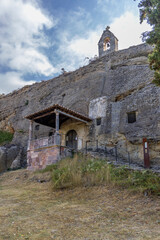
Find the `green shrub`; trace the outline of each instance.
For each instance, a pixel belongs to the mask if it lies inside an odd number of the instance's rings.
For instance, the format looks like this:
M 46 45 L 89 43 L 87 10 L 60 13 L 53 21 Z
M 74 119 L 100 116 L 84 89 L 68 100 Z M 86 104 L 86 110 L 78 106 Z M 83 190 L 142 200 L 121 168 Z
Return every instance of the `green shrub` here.
M 5 131 L 0 131 L 0 145 L 7 143 L 12 141 L 13 137 L 13 134 L 9 132 Z
M 144 191 L 149 191 L 147 192 L 153 193 L 159 195 L 160 195 L 160 177 L 157 175 L 149 171 L 143 170 L 145 171 L 132 171 L 131 176 L 130 183 L 131 181 L 131 186 L 135 188 L 140 188 Z
M 128 188 L 132 190 L 140 191 L 142 192 L 147 191 L 148 193 L 160 195 L 160 177 L 150 171 L 136 171 L 128 169 L 124 166 L 120 167 L 117 167 L 111 164 L 108 164 L 107 161 L 102 160 L 98 159 L 94 159 L 86 158 L 81 155 L 75 155 L 74 158 L 67 158 L 61 161 L 54 165 L 47 166 L 46 169 L 42 170 L 43 172 L 50 171 L 52 175 L 53 188 L 56 189 L 71 188 L 79 186 L 85 186 L 104 185 L 111 184 L 120 186 L 124 188 Z

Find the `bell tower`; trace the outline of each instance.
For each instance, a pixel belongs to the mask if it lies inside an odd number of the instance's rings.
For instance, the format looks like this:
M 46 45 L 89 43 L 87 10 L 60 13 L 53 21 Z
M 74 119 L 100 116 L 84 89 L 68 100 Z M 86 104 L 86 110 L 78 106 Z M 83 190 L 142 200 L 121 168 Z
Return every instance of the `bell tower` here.
M 109 31 L 110 27 L 108 25 L 105 30 L 104 30 L 102 35 L 98 43 L 99 57 L 103 56 L 114 51 L 118 51 L 118 40 L 110 30 Z

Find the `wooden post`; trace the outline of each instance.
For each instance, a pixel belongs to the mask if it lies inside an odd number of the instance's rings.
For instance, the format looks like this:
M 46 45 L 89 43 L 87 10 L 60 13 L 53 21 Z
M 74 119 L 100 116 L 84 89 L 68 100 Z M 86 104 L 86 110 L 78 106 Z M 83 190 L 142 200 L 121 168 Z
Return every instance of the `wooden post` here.
M 149 154 L 149 150 L 148 143 L 146 138 L 143 138 L 143 145 L 144 159 L 144 167 L 146 168 L 150 168 L 150 163 Z
M 30 120 L 29 130 L 29 134 L 28 145 L 28 149 L 29 151 L 31 147 L 31 143 L 33 132 L 33 122 L 34 121 Z

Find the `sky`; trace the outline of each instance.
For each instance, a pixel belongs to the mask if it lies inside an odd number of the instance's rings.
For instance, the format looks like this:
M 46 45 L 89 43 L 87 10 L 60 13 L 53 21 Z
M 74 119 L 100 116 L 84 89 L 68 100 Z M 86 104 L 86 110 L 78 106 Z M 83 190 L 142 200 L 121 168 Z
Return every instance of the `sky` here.
M 150 30 L 150 26 L 146 23 L 140 24 L 139 19 L 138 1 L 130 0 L 0 0 L 0 94 L 6 94 L 27 85 L 53 78 L 61 74 L 63 68 L 67 71 L 72 71 L 89 63 L 87 58 L 91 59 L 98 54 L 98 48 L 97 44 L 100 38 L 102 33 L 106 26 L 110 26 L 110 29 L 119 40 L 119 50 L 142 43 L 141 33 L 145 31 Z

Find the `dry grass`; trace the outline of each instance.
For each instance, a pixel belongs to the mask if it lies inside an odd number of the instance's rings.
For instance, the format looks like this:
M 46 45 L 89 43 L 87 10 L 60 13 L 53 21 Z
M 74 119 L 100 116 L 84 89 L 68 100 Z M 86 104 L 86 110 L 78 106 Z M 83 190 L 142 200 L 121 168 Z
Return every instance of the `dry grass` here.
M 52 239 L 59 240 L 68 240 L 72 239 L 77 240 L 110 240 L 114 239 L 121 240 L 132 240 L 149 239 L 160 240 L 160 198 L 145 196 L 115 187 L 108 186 L 90 187 L 89 188 L 81 187 L 70 190 L 61 190 L 53 192 L 50 182 L 43 182 L 50 179 L 49 173 L 37 174 L 31 173 L 26 170 L 18 170 L 13 172 L 8 172 L 0 176 L 0 240 L 18 240 L 22 239 L 39 240 L 48 240 Z

